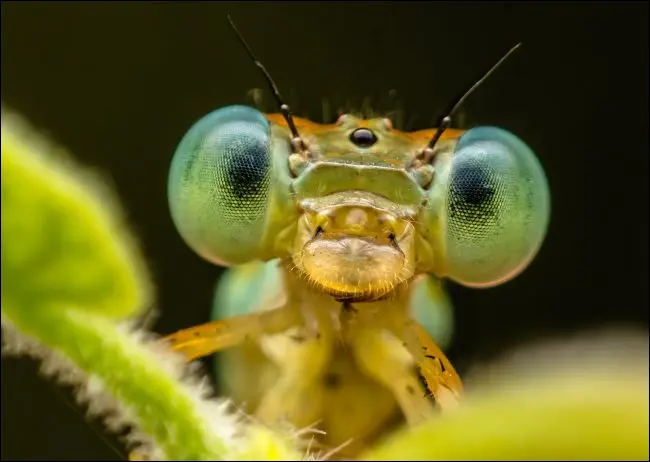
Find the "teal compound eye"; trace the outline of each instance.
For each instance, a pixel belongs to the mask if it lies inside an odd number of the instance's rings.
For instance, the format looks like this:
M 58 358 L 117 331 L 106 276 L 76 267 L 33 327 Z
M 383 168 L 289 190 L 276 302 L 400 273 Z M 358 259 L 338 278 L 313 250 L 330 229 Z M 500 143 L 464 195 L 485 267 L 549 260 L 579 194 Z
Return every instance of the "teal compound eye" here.
M 547 181 L 544 172 L 533 151 L 521 140 L 510 132 L 494 127 L 478 127 L 470 130 L 461 137 L 451 158 L 444 184 L 446 190 L 440 205 L 443 209 L 439 211 L 443 231 L 442 235 L 447 276 L 461 284 L 472 287 L 488 287 L 497 285 L 514 277 L 526 268 L 539 249 L 546 234 L 550 212 L 550 198 Z
M 271 140 L 269 123 L 261 112 L 245 106 L 229 106 L 217 110 L 207 115 L 194 124 L 182 139 L 173 157 L 168 182 L 168 198 L 172 217 L 176 227 L 187 244 L 202 257 L 214 263 L 226 266 L 247 262 L 259 257 L 261 243 L 265 232 L 270 197 L 272 161 L 270 144 Z

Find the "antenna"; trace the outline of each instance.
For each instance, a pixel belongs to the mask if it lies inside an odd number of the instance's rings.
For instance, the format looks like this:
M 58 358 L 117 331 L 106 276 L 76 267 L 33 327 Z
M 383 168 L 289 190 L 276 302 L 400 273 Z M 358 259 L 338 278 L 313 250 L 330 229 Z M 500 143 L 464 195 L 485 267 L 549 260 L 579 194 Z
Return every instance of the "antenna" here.
M 433 157 L 433 149 L 445 130 L 451 125 L 451 119 L 454 114 L 466 99 L 470 95 L 516 50 L 521 46 L 521 41 L 513 47 L 477 81 L 461 96 L 453 106 L 448 115 L 443 118 L 436 132 L 423 151 L 423 163 L 430 163 Z
M 232 28 L 236 34 L 240 42 L 246 50 L 249 56 L 253 61 L 256 66 L 260 69 L 270 87 L 278 105 L 283 116 L 286 121 L 294 139 L 301 139 L 292 116 L 289 106 L 283 102 L 283 99 L 276 85 L 268 72 L 262 63 L 258 60 L 250 47 L 242 35 L 238 30 L 229 14 L 227 18 Z

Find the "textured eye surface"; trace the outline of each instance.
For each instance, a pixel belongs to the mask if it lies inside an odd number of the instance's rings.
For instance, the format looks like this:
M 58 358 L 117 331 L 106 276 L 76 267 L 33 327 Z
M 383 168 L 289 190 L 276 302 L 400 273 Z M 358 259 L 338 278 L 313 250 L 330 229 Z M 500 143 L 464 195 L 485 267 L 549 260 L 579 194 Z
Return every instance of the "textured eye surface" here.
M 270 133 L 268 122 L 260 112 L 246 106 L 230 106 L 212 112 L 200 120 L 189 130 L 180 143 L 175 153 L 170 170 L 168 186 L 169 203 L 173 220 L 182 237 L 199 255 L 213 262 L 225 265 L 242 263 L 256 258 L 264 235 L 271 177 Z
M 469 131 L 461 138 L 453 156 L 448 178 L 445 208 L 446 230 L 446 253 L 448 273 L 451 278 L 468 286 L 485 287 L 496 285 L 514 277 L 526 267 L 541 245 L 549 222 L 550 202 L 547 182 L 542 168 L 531 149 L 514 135 L 504 130 L 492 127 L 479 127 Z

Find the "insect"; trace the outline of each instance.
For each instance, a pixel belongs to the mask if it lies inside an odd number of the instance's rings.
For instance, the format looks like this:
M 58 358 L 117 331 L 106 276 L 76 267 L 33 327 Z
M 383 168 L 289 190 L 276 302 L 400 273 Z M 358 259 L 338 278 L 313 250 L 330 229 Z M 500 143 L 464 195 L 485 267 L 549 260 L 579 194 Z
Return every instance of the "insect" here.
M 535 256 L 544 240 L 550 212 L 550 198 L 544 171 L 530 148 L 512 133 L 495 127 L 479 127 L 464 131 L 449 129 L 453 113 L 467 95 L 509 55 L 505 56 L 459 101 L 438 128 L 407 133 L 394 129 L 389 119 L 363 119 L 344 114 L 333 124 L 319 124 L 293 116 L 269 75 L 231 21 L 240 40 L 269 83 L 280 108 L 280 114 L 265 114 L 246 106 L 228 106 L 212 112 L 192 126 L 178 146 L 171 165 L 168 187 L 171 216 L 181 236 L 196 253 L 215 264 L 233 267 L 218 287 L 216 321 L 178 331 L 162 340 L 191 360 L 218 352 L 225 391 L 263 423 L 288 422 L 299 428 L 314 425 L 323 432 L 319 444 L 331 448 L 347 443 L 341 454 L 352 456 L 400 422 L 411 425 L 433 416 L 436 412 L 455 406 L 462 392 L 462 381 L 430 334 L 422 307 L 435 311 L 444 297 L 436 281 L 446 278 L 469 287 L 491 287 L 519 275 Z

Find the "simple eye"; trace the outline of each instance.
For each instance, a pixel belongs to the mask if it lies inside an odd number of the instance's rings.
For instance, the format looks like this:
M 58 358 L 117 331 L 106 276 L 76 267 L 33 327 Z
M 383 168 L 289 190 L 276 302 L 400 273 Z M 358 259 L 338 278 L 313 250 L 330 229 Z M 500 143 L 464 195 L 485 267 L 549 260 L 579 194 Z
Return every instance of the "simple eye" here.
M 492 127 L 479 127 L 469 131 L 460 139 L 452 158 L 448 176 L 444 216 L 446 223 L 445 241 L 447 268 L 450 277 L 467 286 L 487 287 L 499 284 L 519 274 L 530 262 L 541 245 L 548 225 L 550 208 L 550 200 L 546 178 L 540 165 L 531 149 L 515 136 L 507 131 Z
M 184 240 L 203 258 L 222 265 L 237 264 L 255 259 L 258 255 L 266 224 L 271 176 L 270 127 L 262 113 L 246 106 L 229 106 L 210 113 L 196 123 L 182 139 L 174 155 L 168 181 L 168 192 L 171 214 L 176 226 Z

